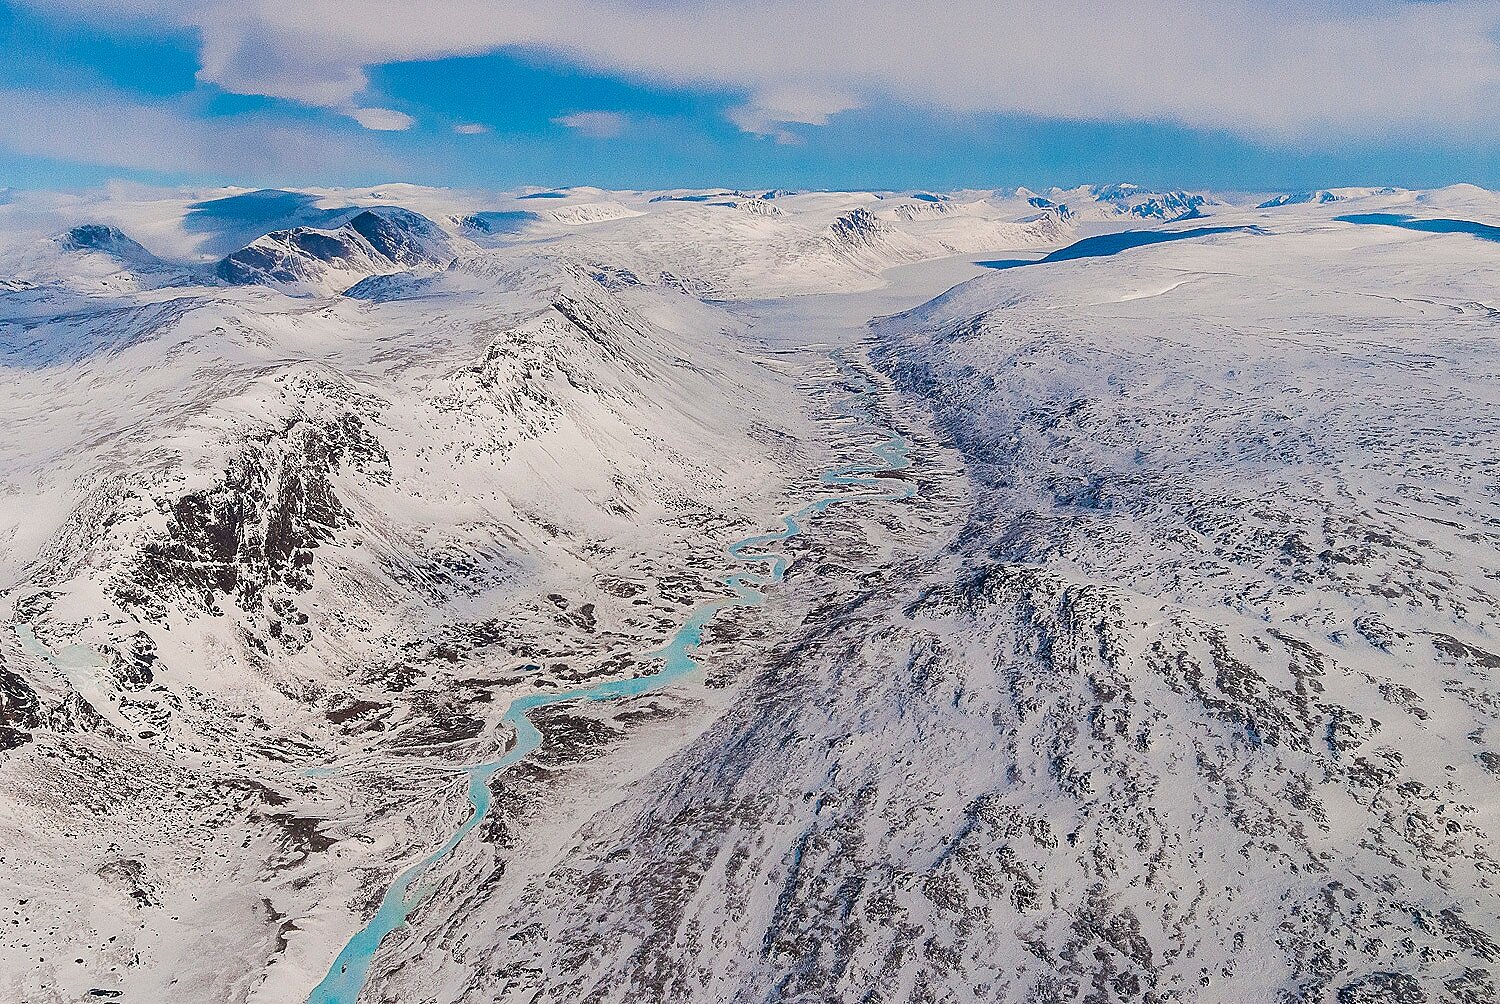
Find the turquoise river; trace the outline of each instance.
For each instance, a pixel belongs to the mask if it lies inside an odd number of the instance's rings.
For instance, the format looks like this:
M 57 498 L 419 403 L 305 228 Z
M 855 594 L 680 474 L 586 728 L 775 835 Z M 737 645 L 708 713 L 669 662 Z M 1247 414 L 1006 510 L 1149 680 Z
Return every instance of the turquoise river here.
M 324 979 L 311 994 L 308 1004 L 355 1004 L 383 938 L 399 928 L 434 887 L 421 884 L 422 875 L 447 856 L 474 830 L 491 808 L 493 777 L 540 747 L 544 737 L 528 717 L 538 708 L 574 701 L 605 701 L 657 691 L 697 669 L 695 652 L 709 623 L 726 607 L 754 607 L 765 601 L 765 589 L 782 582 L 791 559 L 774 546 L 804 533 L 809 520 L 838 504 L 903 500 L 913 497 L 914 489 L 908 482 L 878 476 L 906 469 L 910 464 L 907 439 L 876 424 L 871 407 L 876 392 L 871 380 L 836 351 L 832 355 L 848 397 L 841 409 L 841 418 L 858 423 L 862 431 L 882 438 L 868 449 L 871 460 L 841 465 L 820 475 L 820 485 L 841 490 L 820 495 L 783 517 L 781 528 L 735 541 L 723 550 L 729 563 L 723 581 L 733 595 L 704 602 L 694 608 L 663 647 L 643 655 L 646 661 L 660 664 L 655 672 L 635 678 L 605 682 L 565 691 L 531 694 L 513 700 L 502 719 L 516 731 L 515 743 L 503 757 L 459 768 L 466 779 L 472 812 L 442 845 L 402 873 L 387 890 L 374 917 L 343 948 Z

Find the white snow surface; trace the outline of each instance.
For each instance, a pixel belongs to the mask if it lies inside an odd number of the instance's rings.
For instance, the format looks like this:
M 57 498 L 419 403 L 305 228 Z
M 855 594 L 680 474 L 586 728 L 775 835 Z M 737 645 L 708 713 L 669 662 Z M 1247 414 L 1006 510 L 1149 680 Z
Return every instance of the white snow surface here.
M 911 442 L 912 501 L 830 511 L 790 548 L 788 580 L 765 607 L 722 615 L 700 649 L 704 672 L 638 699 L 548 710 L 540 751 L 495 779 L 495 811 L 431 876 L 433 895 L 377 954 L 363 1001 L 819 1001 L 1488 1002 L 1499 978 L 1500 497 L 1500 195 L 1468 186 L 1235 195 L 1102 185 L 1038 192 L 454 191 L 390 184 L 362 190 L 10 192 L 0 211 L 0 1000 L 303 1001 L 399 871 L 443 843 L 468 806 L 451 766 L 491 759 L 514 738 L 499 719 L 512 698 L 637 674 L 694 604 L 721 594 L 725 543 L 770 528 L 874 440 L 843 411 L 850 389 L 827 353 L 837 347 L 878 387 L 876 419 Z M 1127 229 L 1190 235 L 1107 254 L 990 269 Z M 1406 219 L 1455 221 L 1472 233 L 1409 229 Z

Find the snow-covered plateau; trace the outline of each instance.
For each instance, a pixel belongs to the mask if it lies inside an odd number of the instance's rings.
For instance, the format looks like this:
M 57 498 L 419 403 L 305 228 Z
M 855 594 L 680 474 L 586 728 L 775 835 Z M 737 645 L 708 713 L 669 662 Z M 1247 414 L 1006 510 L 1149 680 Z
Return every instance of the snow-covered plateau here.
M 1486 1003 L 1496 999 L 1500 967 L 1500 195 L 1469 187 L 1211 195 L 1114 184 L 1044 192 L 456 191 L 394 185 L 362 190 L 14 192 L 0 207 L 0 1001 L 156 1004 L 970 1002 Z

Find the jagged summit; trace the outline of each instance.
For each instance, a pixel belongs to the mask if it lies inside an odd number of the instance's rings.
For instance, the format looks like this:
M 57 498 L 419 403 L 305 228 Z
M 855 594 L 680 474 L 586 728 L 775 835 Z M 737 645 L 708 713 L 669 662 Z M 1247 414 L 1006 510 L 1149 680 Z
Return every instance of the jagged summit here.
M 1204 214 L 1203 210 L 1216 201 L 1206 194 L 1181 191 L 1155 192 L 1133 183 L 1118 183 L 1104 186 L 1090 186 L 1084 190 L 1106 214 L 1167 222 L 1199 218 Z
M 867 209 L 859 208 L 839 217 L 829 228 L 835 242 L 847 247 L 873 246 L 889 236 L 891 229 L 883 224 Z
M 829 226 L 829 240 L 838 252 L 866 261 L 873 259 L 882 262 L 911 261 L 930 256 L 931 252 L 923 248 L 920 241 L 887 224 L 868 209 L 861 207 L 840 216 Z

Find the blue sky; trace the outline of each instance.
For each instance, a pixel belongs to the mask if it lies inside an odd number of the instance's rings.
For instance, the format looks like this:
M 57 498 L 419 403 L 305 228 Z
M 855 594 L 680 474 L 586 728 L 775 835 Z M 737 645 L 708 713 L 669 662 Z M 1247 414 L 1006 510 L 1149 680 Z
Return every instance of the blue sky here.
M 503 0 L 437 0 L 420 6 L 388 0 L 263 0 L 41 0 L 0 2 L 0 186 L 74 189 L 120 177 L 158 183 L 329 185 L 394 181 L 487 188 L 576 184 L 645 188 L 706 186 L 864 188 L 1043 186 L 1126 179 L 1150 185 L 1265 190 L 1367 183 L 1430 187 L 1462 180 L 1500 188 L 1500 59 L 1495 42 L 1497 3 L 1189 3 L 996 0 L 988 3 L 829 3 L 554 0 L 545 8 Z

